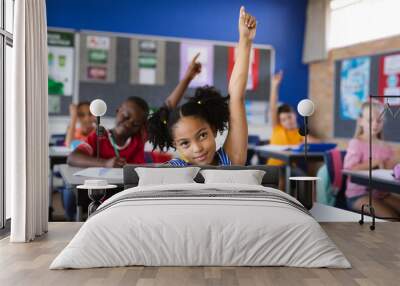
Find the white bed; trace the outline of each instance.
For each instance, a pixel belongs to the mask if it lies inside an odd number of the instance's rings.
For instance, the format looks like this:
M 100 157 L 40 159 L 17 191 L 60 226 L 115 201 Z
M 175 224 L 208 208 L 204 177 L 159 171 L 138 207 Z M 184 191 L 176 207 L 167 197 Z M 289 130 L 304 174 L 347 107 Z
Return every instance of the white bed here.
M 293 198 L 278 190 L 261 186 L 230 184 L 193 184 L 153 186 L 144 186 L 127 189 L 104 202 L 93 216 L 89 218 L 66 248 L 61 252 L 51 264 L 50 269 L 108 267 L 135 265 L 158 266 L 275 266 L 350 268 L 350 264 L 341 252 L 309 213 Z

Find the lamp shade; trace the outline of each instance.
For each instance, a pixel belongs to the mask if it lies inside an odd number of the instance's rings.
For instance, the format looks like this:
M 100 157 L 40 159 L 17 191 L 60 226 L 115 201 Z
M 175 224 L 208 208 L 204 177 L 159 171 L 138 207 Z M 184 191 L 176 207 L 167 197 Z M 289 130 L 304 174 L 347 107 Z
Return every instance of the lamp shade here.
M 103 100 L 99 99 L 96 99 L 92 101 L 90 105 L 90 111 L 94 116 L 99 117 L 103 116 L 106 112 L 107 110 L 107 106 L 105 102 Z
M 314 112 L 315 108 L 314 104 L 311 100 L 307 99 L 303 99 L 305 100 L 301 100 L 298 104 L 297 109 L 300 115 L 301 115 L 305 117 L 307 116 L 311 116 Z

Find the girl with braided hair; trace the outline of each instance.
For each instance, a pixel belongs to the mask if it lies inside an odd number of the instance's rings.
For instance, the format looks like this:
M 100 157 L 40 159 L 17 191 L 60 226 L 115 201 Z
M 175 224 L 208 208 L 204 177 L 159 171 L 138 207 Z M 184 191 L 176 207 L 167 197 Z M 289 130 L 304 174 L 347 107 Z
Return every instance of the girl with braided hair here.
M 195 94 L 185 104 L 173 109 L 164 106 L 152 115 L 148 123 L 148 138 L 155 148 L 163 150 L 173 147 L 178 151 L 180 158 L 169 161 L 170 165 L 180 166 L 193 165 L 244 165 L 246 160 L 248 133 L 244 100 L 248 74 L 250 53 L 252 44 L 256 31 L 256 20 L 241 7 L 239 18 L 239 41 L 237 49 L 237 56 L 228 87 L 229 96 L 224 97 L 215 88 L 207 86 L 196 89 Z M 223 146 L 217 150 L 215 139 L 218 133 L 222 133 L 225 129 L 229 130 Z

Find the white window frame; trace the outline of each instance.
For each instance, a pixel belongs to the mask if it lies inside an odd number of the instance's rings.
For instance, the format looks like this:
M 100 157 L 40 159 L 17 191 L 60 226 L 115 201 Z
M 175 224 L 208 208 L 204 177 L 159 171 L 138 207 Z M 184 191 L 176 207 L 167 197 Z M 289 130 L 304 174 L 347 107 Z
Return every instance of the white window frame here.
M 1 62 L 0 71 L 0 236 L 4 233 L 9 231 L 10 221 L 6 221 L 6 205 L 5 172 L 5 125 L 5 117 L 6 83 L 5 79 L 6 65 L 6 58 L 11 55 L 6 54 L 6 46 L 13 47 L 13 34 L 7 31 L 6 30 L 6 17 L 12 17 L 15 15 L 6 15 L 6 1 L 12 1 L 12 4 L 15 8 L 15 0 L 0 0 L 0 11 L 1 15 L 0 24 L 0 64 Z M 14 7 L 12 10 L 14 14 Z

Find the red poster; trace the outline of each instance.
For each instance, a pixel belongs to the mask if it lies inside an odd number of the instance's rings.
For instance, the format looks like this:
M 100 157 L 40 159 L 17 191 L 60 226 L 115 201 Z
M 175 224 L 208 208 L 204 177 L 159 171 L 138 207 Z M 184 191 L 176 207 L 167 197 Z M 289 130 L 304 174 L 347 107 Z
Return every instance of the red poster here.
M 379 96 L 388 95 L 396 96 L 400 96 L 400 53 L 396 53 L 398 54 L 393 54 L 381 57 L 379 65 L 379 75 L 378 92 Z M 391 105 L 400 105 L 400 99 L 393 99 L 388 100 Z M 384 101 L 382 97 L 382 102 Z
M 246 89 L 255 91 L 258 87 L 259 81 L 259 49 L 253 49 L 251 50 L 250 61 L 249 71 L 247 85 Z M 229 47 L 228 50 L 228 73 L 227 75 L 228 79 L 228 83 L 229 81 L 233 70 L 235 59 L 235 48 L 233 47 Z
M 103 67 L 88 67 L 87 72 L 87 77 L 88 79 L 99 80 L 106 80 L 107 76 L 107 68 Z

